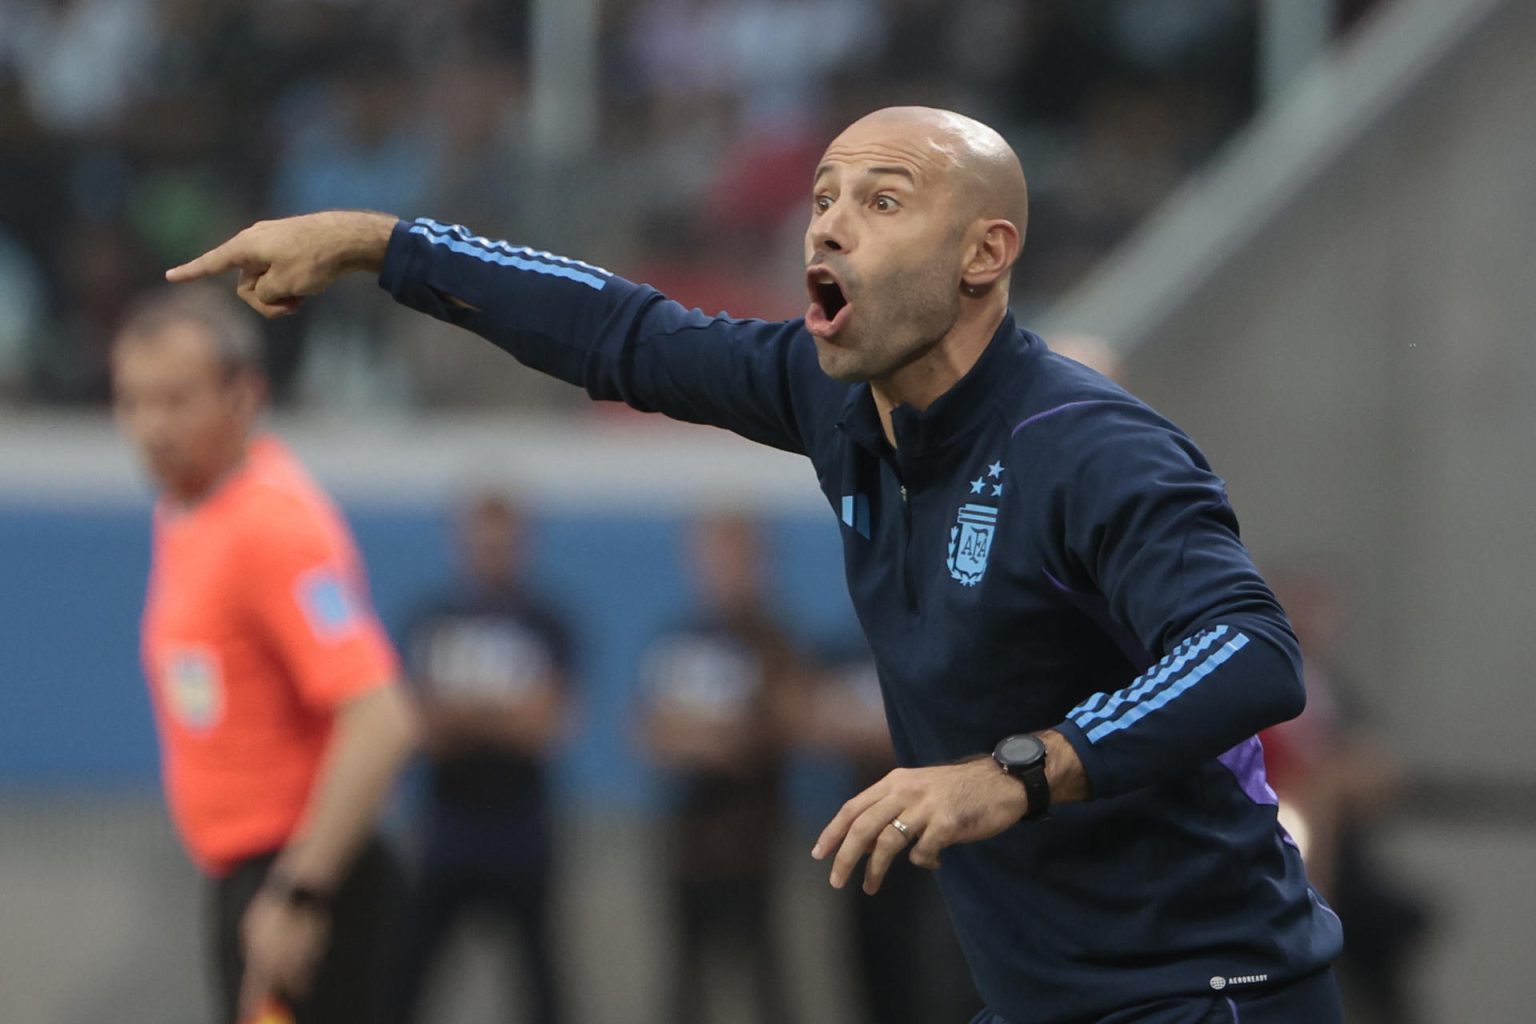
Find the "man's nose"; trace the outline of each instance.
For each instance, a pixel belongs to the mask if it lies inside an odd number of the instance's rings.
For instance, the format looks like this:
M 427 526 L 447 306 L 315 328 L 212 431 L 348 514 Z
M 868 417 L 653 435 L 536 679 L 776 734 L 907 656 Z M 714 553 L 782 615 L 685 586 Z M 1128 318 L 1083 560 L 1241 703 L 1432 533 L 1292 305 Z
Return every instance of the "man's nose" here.
M 853 231 L 849 219 L 843 212 L 844 208 L 841 202 L 837 202 L 817 216 L 811 226 L 811 238 L 815 251 L 846 252 L 851 250 L 853 242 Z

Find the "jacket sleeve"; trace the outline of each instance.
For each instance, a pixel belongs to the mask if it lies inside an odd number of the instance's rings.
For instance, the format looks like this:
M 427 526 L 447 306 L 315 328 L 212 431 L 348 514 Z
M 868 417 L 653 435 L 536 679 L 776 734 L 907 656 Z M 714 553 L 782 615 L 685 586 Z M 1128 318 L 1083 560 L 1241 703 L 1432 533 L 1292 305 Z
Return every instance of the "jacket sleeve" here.
M 406 306 L 478 333 L 532 368 L 585 388 L 593 398 L 622 401 L 641 411 L 659 412 L 675 419 L 718 426 L 773 447 L 804 454 L 807 448 L 795 385 L 817 375 L 814 347 L 798 322 L 778 323 L 707 316 L 665 298 L 659 292 L 580 261 L 476 236 L 466 229 L 423 218 L 394 227 L 379 284 Z
M 1051 494 L 1055 538 L 1052 574 L 1099 605 L 1119 635 L 1132 634 L 1145 652 L 1141 673 L 1117 691 L 1095 693 L 1072 708 L 1058 728 L 1082 759 L 1095 797 L 1115 796 L 1177 776 L 1218 757 L 1266 727 L 1299 715 L 1304 703 L 1299 645 L 1284 613 L 1239 538 L 1238 524 L 1222 483 L 1187 437 L 1143 406 L 1129 400 L 1087 404 L 1074 412 L 1053 458 Z

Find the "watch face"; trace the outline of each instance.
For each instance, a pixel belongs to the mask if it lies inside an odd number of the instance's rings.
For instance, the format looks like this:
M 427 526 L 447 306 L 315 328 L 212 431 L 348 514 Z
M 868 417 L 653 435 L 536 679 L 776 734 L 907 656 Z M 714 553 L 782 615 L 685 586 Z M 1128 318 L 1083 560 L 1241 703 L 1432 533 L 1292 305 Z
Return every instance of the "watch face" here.
M 1005 738 L 996 749 L 996 758 L 1005 765 L 1012 767 L 1025 767 L 1042 760 L 1045 754 L 1045 746 L 1038 737 L 1028 734 L 1017 734 Z

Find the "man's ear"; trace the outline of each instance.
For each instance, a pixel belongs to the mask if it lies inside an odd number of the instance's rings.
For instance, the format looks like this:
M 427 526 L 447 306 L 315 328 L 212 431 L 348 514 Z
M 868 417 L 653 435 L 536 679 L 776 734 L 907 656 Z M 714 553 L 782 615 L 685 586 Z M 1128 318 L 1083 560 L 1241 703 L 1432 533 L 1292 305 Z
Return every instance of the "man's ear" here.
M 962 283 L 968 294 L 980 294 L 1001 279 L 1005 279 L 1018 257 L 1022 246 L 1022 238 L 1016 226 L 1009 221 L 998 219 L 981 224 L 982 232 L 973 242 L 962 276 Z

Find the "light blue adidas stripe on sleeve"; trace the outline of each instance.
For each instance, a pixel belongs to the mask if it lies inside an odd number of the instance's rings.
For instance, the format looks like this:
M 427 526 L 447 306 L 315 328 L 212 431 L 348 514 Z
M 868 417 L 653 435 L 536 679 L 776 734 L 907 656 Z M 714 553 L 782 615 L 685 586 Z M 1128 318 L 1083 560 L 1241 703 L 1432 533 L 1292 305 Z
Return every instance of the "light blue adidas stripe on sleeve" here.
M 1213 639 L 1207 630 L 1187 638 L 1179 644 L 1160 662 L 1151 667 L 1130 686 L 1117 691 L 1096 693 L 1075 707 L 1069 715 L 1084 728 L 1091 727 L 1095 720 L 1112 717 L 1126 702 L 1137 699 L 1143 693 L 1164 681 L 1173 673 L 1179 670 L 1187 660 L 1190 650 L 1198 644 L 1208 645 Z M 1114 701 L 1114 707 L 1108 706 Z
M 1095 694 L 1068 713 L 1068 718 L 1080 727 L 1089 741 L 1094 742 L 1132 725 L 1175 700 L 1219 668 L 1250 642 L 1245 634 L 1223 625 L 1201 632 L 1183 642 L 1131 686 L 1111 694 Z
M 409 231 L 451 251 L 487 262 L 530 272 L 572 280 L 601 291 L 612 276 L 608 271 L 574 260 L 473 235 L 464 228 L 444 225 L 424 218 L 412 223 Z

